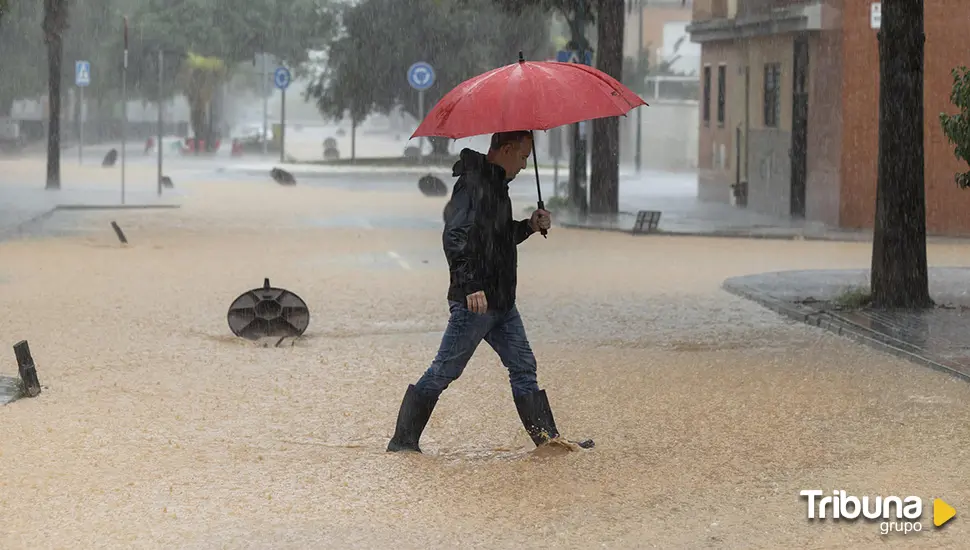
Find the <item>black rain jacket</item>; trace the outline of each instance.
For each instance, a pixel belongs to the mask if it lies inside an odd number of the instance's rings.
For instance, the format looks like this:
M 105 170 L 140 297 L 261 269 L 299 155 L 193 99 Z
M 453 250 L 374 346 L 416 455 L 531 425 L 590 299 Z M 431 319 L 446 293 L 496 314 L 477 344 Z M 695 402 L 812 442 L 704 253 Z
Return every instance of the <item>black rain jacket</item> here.
M 458 177 L 451 198 L 444 211 L 443 247 L 449 265 L 450 277 L 449 300 L 465 303 L 467 295 L 484 290 L 490 311 L 508 311 L 515 305 L 517 274 L 517 246 L 533 233 L 528 220 L 516 221 L 513 217 L 511 201 L 508 192 L 508 182 L 505 169 L 488 161 L 485 155 L 466 148 L 461 151 L 459 160 L 453 167 L 453 175 Z

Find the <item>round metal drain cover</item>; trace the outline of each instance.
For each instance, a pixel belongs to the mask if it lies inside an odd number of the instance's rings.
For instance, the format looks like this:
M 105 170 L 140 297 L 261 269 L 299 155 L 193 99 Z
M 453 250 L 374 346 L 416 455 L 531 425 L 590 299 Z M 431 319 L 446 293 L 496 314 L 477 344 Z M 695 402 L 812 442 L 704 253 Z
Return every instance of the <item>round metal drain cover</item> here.
M 285 289 L 271 287 L 267 277 L 262 288 L 253 289 L 242 294 L 231 305 L 228 312 L 228 321 L 230 329 L 234 335 L 251 340 L 256 340 L 266 337 L 294 337 L 302 335 L 308 327 L 310 317 L 307 305 L 299 296 Z

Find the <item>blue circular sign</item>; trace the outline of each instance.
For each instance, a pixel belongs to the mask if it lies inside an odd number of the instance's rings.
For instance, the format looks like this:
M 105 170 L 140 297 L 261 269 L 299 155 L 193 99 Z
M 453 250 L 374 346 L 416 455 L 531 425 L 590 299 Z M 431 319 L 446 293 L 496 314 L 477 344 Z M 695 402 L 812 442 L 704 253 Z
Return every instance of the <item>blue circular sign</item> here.
M 409 84 L 416 90 L 425 90 L 431 87 L 435 81 L 435 74 L 434 70 L 430 64 L 426 62 L 415 62 L 408 70 L 407 76 Z
M 291 81 L 291 74 L 289 70 L 285 67 L 280 67 L 275 70 L 274 76 L 274 82 L 276 87 L 282 90 L 284 90 L 290 85 Z

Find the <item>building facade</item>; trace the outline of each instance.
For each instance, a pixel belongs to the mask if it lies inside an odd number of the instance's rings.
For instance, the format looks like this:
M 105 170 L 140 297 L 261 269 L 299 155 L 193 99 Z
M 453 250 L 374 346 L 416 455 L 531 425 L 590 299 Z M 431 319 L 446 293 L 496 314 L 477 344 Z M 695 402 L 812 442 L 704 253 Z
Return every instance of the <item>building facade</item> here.
M 627 4 L 624 37 L 624 57 L 638 60 L 642 52 L 644 62 L 650 67 L 657 67 L 671 51 L 669 35 L 673 32 L 671 26 L 688 25 L 693 19 L 693 0 L 626 0 Z M 684 47 L 681 53 L 690 56 L 695 52 L 686 52 L 690 48 Z
M 700 197 L 705 200 L 735 202 L 757 212 L 816 221 L 843 228 L 871 228 L 874 220 L 878 143 L 879 58 L 878 53 L 878 3 L 867 0 L 694 0 L 691 38 L 702 45 L 701 102 L 698 163 Z M 970 190 L 959 189 L 953 175 L 966 169 L 943 134 L 939 122 L 940 112 L 955 112 L 949 100 L 953 68 L 970 64 L 969 2 L 965 0 L 937 0 L 925 3 L 925 70 L 924 97 L 927 229 L 931 234 L 970 235 Z

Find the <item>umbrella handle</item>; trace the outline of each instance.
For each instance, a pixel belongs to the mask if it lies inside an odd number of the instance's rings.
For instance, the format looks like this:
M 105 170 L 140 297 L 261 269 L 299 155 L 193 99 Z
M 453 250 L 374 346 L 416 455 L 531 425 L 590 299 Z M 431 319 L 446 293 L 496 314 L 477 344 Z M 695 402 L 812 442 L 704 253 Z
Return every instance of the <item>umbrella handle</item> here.
M 532 151 L 533 161 L 536 179 L 538 202 L 538 210 L 545 210 L 542 198 L 541 188 L 539 180 L 539 173 L 537 159 L 536 148 L 535 144 L 536 144 L 534 131 L 532 131 Z M 547 230 L 543 229 L 539 229 L 541 234 L 545 238 L 547 238 Z M 521 57 L 521 51 L 520 53 L 520 59 Z
M 537 205 L 539 210 L 545 210 L 544 203 L 541 199 L 539 200 L 538 201 L 538 205 Z M 545 238 L 547 238 L 547 230 L 545 229 L 540 229 L 540 231 L 541 235 Z

